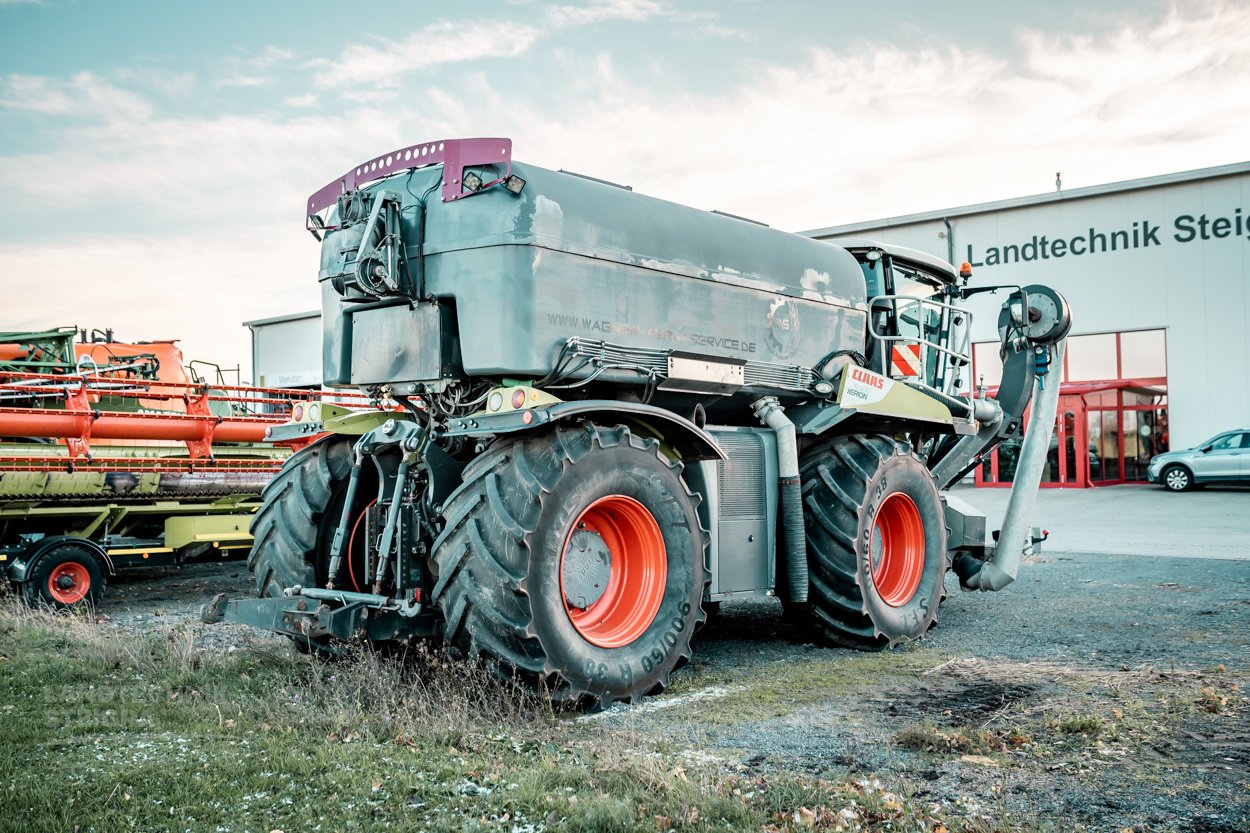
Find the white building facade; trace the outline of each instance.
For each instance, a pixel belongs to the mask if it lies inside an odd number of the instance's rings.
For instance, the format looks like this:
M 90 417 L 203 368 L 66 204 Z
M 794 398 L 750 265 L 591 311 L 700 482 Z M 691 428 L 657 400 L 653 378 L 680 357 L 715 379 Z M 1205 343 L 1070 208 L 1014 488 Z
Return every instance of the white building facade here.
M 1233 165 L 815 230 L 804 234 L 835 243 L 842 238 L 869 238 L 918 249 L 974 268 L 970 286 L 1046 284 L 1066 295 L 1074 314 L 1057 432 L 1068 445 L 1067 471 L 1052 471 L 1052 482 L 1075 485 L 1137 481 L 1145 478 L 1145 460 L 1160 450 L 1193 446 L 1222 430 L 1250 425 L 1250 162 Z M 996 384 L 996 315 L 1006 293 L 972 298 L 975 376 L 990 388 Z M 988 465 L 983 473 L 987 482 L 1002 481 Z M 1089 445 L 1089 459 L 1073 450 Z

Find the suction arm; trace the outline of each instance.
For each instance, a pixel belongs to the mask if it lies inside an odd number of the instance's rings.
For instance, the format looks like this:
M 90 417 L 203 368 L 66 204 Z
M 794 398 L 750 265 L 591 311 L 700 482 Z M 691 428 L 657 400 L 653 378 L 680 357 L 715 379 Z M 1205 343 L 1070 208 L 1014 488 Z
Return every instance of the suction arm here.
M 1020 289 L 1018 295 L 1004 305 L 999 322 L 1000 336 L 1003 342 L 1004 374 L 997 401 L 1004 413 L 1003 425 L 1015 425 L 1031 401 L 1032 414 L 1024 439 L 999 539 L 988 559 L 982 560 L 968 553 L 958 553 L 952 566 L 966 590 L 1000 590 L 1015 580 L 1021 560 L 1032 553 L 1031 518 L 1047 456 L 1057 411 L 1060 388 L 1059 375 L 1050 373 L 1051 367 L 1062 368 L 1067 335 L 1071 326 L 1071 313 L 1063 296 L 1048 287 L 1031 286 Z

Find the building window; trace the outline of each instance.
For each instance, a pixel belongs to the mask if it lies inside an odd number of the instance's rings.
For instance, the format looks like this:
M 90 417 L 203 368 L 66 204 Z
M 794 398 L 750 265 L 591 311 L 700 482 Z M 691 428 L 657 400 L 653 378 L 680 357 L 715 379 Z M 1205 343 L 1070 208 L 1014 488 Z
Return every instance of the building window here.
M 1065 360 L 1061 380 L 1065 382 L 1086 382 L 1128 379 L 1164 379 L 1167 374 L 1165 329 L 1089 334 L 1069 337 L 1065 350 Z M 999 358 L 999 342 L 977 342 L 973 347 L 974 377 L 977 384 L 993 390 L 1001 383 L 1002 364 Z
M 1120 378 L 1135 378 L 1166 377 L 1167 373 L 1165 331 L 1160 329 L 1120 333 Z
M 1117 333 L 1104 333 L 1070 337 L 1067 342 L 1065 363 L 1066 371 L 1063 381 L 1089 381 L 1119 378 L 1118 369 Z
M 1168 449 L 1166 333 L 1164 329 L 1073 336 L 1068 339 L 1061 379 L 1059 414 L 1043 479 L 1045 484 L 1082 486 L 1144 481 L 1149 458 Z M 1019 437 L 1005 442 L 989 456 L 976 475 L 978 484 L 1009 484 L 1014 476 L 1020 445 Z M 997 341 L 974 344 L 974 373 L 993 393 L 1001 378 Z

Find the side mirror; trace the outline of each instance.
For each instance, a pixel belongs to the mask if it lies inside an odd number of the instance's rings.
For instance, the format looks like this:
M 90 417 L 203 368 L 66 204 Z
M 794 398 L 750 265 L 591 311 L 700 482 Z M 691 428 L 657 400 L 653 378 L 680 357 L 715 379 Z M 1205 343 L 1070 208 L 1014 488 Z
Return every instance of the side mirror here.
M 1213 449 L 1212 445 L 1208 445 L 1203 447 L 1199 450 L 1203 453 L 1207 453 L 1209 452 Z

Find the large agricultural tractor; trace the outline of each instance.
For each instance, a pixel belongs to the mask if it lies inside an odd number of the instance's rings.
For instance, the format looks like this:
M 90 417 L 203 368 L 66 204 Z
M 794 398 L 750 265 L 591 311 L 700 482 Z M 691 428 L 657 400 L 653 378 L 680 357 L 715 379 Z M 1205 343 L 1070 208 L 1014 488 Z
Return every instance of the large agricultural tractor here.
M 1071 318 L 1063 297 L 1043 286 L 1009 287 L 998 319 L 1004 378 L 994 399 L 971 395 L 970 314 L 958 303 L 975 292 L 951 265 L 921 252 L 867 242 L 841 247 L 648 197 L 596 179 L 513 162 L 507 139 L 467 139 L 418 144 L 368 161 L 311 195 L 306 225 L 321 242 L 324 381 L 402 407 L 404 413 L 348 415 L 333 434 L 295 453 L 263 493 L 250 558 L 260 599 L 217 599 L 203 610 L 205 621 L 239 620 L 289 635 L 310 650 L 333 652 L 352 640 L 384 642 L 431 638 L 561 701 L 600 705 L 658 692 L 690 654 L 691 636 L 722 599 L 775 594 L 802 634 L 819 643 L 869 650 L 923 637 L 936 620 L 949 567 L 967 589 L 997 590 L 1010 582 L 1036 540 L 1028 521 L 1045 457 L 1059 389 L 1046 370 L 1060 361 Z M 1006 520 L 996 540 L 977 511 L 945 492 L 1002 439 L 1018 436 L 1038 389 Z M 274 437 L 304 435 L 327 427 L 310 417 L 273 430 Z

